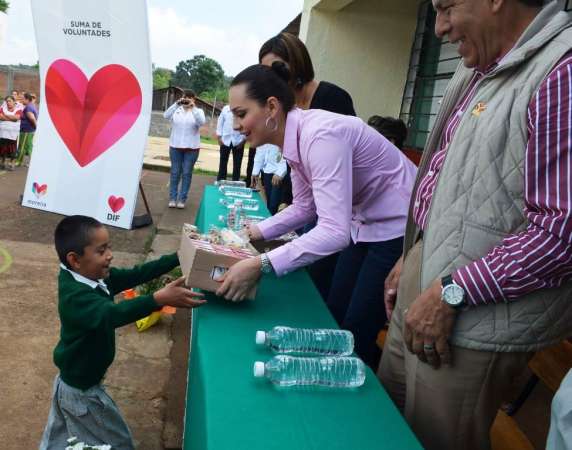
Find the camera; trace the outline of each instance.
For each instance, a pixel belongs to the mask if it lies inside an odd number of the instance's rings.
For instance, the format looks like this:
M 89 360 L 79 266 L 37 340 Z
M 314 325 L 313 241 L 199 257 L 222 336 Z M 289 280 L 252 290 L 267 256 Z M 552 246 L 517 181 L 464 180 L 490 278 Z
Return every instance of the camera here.
M 181 105 L 189 105 L 191 104 L 191 100 L 186 98 L 181 98 L 183 99 L 180 99 L 178 103 Z

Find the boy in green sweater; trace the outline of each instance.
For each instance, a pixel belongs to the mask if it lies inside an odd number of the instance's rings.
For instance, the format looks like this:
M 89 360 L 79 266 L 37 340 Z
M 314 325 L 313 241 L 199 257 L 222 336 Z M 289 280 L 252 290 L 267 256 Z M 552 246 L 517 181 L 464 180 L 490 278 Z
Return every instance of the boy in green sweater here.
M 185 287 L 183 278 L 177 280 L 151 295 L 140 296 L 133 300 L 114 303 L 113 298 L 118 293 L 154 279 L 178 266 L 179 262 L 176 254 L 167 255 L 157 260 L 129 269 L 111 268 L 112 255 L 108 232 L 102 224 L 93 218 L 82 216 L 70 216 L 61 221 L 55 230 L 55 245 L 60 261 L 58 309 L 61 323 L 60 339 L 54 351 L 54 362 L 60 371 L 54 380 L 53 396 L 49 417 L 40 445 L 40 450 L 61 450 L 66 447 L 68 438 L 76 437 L 78 441 L 91 445 L 110 444 L 113 450 L 132 450 L 134 446 L 129 429 L 112 399 L 105 391 L 101 382 L 115 355 L 115 329 L 144 317 L 166 305 L 185 308 L 194 308 L 205 303 L 201 294 L 195 293 Z

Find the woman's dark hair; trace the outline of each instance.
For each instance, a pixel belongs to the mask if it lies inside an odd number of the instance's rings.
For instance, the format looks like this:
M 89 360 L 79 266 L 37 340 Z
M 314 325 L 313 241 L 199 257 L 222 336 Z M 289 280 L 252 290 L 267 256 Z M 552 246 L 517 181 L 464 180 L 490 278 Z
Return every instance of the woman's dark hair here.
M 185 97 L 192 98 L 196 98 L 196 94 L 193 90 L 187 89 L 186 88 L 183 92 L 183 96 Z
M 24 98 L 29 101 L 33 101 L 34 97 L 31 93 L 27 92 L 25 93 L 24 94 Z
M 395 142 L 395 146 L 402 149 L 407 136 L 407 128 L 404 122 L 400 119 L 389 117 L 383 117 L 375 115 L 368 119 L 368 124 L 389 140 L 393 140 Z
M 294 107 L 295 103 L 294 94 L 288 83 L 290 76 L 290 72 L 283 62 L 276 61 L 270 67 L 259 64 L 250 66 L 238 74 L 232 81 L 231 86 L 245 85 L 247 97 L 258 102 L 262 106 L 266 105 L 268 98 L 272 97 L 276 97 L 283 107 L 286 113 Z
M 291 77 L 288 81 L 293 89 L 300 89 L 306 84 L 314 79 L 315 73 L 309 53 L 304 43 L 296 36 L 292 34 L 283 32 L 265 42 L 262 46 L 259 52 L 259 63 L 269 53 L 275 54 L 287 63 L 291 73 Z
M 10 99 L 15 102 L 16 101 L 13 95 L 10 95 L 6 96 L 4 100 L 6 101 Z

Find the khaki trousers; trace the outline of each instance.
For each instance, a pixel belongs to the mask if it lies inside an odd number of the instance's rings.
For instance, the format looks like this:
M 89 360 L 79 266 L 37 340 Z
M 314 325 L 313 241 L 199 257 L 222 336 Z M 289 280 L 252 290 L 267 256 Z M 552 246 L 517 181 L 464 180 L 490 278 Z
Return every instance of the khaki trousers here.
M 421 361 L 407 350 L 403 337 L 404 311 L 420 293 L 420 262 L 421 246 L 419 241 L 405 259 L 399 284 L 396 308 L 393 314 L 378 373 L 378 377 L 424 447 L 428 450 L 490 450 L 490 429 L 501 404 L 514 381 L 526 367 L 532 353 L 500 353 L 472 350 L 452 346 L 453 365 L 436 370 Z

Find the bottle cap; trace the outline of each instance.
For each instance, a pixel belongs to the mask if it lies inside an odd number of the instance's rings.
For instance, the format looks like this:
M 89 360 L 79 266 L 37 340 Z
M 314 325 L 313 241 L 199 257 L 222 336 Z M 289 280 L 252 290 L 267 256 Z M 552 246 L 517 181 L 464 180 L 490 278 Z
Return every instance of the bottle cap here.
M 263 362 L 257 361 L 259 362 L 255 362 L 254 367 L 254 376 L 257 377 L 263 377 L 265 372 L 265 366 L 264 362 Z
M 264 331 L 257 331 L 256 334 L 256 344 L 261 345 L 265 344 L 266 340 L 266 332 Z

